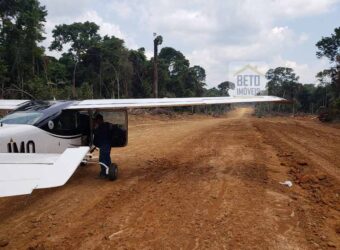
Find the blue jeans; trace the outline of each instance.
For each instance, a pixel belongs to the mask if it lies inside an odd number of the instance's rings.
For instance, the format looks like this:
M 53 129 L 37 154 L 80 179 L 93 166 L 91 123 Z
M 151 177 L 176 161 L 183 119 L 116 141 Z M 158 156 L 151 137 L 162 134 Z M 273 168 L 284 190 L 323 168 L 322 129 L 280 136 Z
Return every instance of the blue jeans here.
M 109 145 L 103 145 L 99 148 L 100 150 L 99 158 L 99 162 L 101 169 L 101 174 L 107 175 L 109 170 L 109 167 L 111 167 L 111 159 L 110 157 L 111 145 L 107 144 Z

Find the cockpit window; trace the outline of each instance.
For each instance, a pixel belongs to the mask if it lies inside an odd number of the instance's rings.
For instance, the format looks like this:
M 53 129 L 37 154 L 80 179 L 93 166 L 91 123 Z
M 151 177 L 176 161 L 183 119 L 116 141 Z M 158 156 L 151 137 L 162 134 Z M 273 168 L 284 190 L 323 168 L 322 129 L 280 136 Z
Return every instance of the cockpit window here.
M 9 124 L 23 124 L 32 125 L 36 123 L 42 116 L 44 114 L 37 112 L 16 112 L 11 114 L 10 114 L 0 119 L 0 123 Z

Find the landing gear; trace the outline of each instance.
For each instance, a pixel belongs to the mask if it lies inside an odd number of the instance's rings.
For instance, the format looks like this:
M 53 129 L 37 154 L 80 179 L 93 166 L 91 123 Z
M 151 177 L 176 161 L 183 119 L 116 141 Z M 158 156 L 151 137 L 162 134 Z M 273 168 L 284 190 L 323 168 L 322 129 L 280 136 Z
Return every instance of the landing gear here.
M 109 168 L 108 179 L 112 181 L 116 180 L 118 176 L 118 168 L 117 164 L 114 163 L 113 162 Z

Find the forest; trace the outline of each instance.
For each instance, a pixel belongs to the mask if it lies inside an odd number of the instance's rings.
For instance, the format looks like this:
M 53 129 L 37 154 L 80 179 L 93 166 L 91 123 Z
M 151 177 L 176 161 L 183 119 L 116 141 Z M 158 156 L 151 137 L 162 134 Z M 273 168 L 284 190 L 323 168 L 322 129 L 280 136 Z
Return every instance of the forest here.
M 99 36 L 99 27 L 95 22 L 75 22 L 71 24 L 60 24 L 55 26 L 52 32 L 53 40 L 48 48 L 41 47 L 41 42 L 45 39 L 44 26 L 48 14 L 46 8 L 37 0 L 5 0 L 0 2 L 0 98 L 12 99 L 16 98 L 35 99 L 68 99 L 103 98 L 145 98 L 153 96 L 153 58 L 148 59 L 144 48 L 134 49 L 127 48 L 123 40 L 113 36 Z M 298 111 L 308 113 L 317 111 L 320 106 L 329 107 L 336 110 L 340 110 L 340 27 L 336 27 L 334 32 L 316 42 L 315 57 L 320 58 L 327 58 L 330 66 L 319 73 L 315 76 L 319 84 L 301 83 L 297 74 L 291 68 L 281 67 L 269 69 L 265 75 L 268 81 L 266 94 L 279 96 L 294 101 Z M 192 65 L 182 52 L 172 47 L 162 46 L 158 55 L 158 83 L 159 97 L 188 97 L 211 96 L 228 96 L 228 91 L 234 84 L 226 80 L 210 90 L 207 86 L 205 69 L 198 65 Z M 63 54 L 58 58 L 46 55 L 48 51 L 57 51 Z M 163 37 L 158 37 L 160 45 Z

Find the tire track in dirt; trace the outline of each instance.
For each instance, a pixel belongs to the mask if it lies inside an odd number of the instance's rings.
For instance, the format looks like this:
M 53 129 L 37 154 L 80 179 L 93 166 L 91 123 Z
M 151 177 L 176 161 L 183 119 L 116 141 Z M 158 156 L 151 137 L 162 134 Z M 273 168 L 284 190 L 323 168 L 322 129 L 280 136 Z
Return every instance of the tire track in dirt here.
M 336 138 L 333 136 L 329 136 L 322 131 L 316 132 L 312 130 L 306 129 L 306 127 L 297 122 L 295 125 L 287 125 L 283 126 L 279 123 L 275 125 L 277 131 L 280 130 L 287 138 L 292 139 L 297 143 L 301 145 L 301 148 L 305 148 L 307 151 L 305 152 L 311 151 L 327 160 L 331 159 L 335 167 L 340 161 L 340 138 Z M 336 167 L 335 172 L 338 168 L 340 167 Z M 279 129 L 283 127 L 286 129 Z
M 114 151 L 115 160 L 122 166 L 120 178 L 114 184 L 92 179 L 97 172 L 97 166 L 92 165 L 76 173 L 69 184 L 52 192 L 34 194 L 35 200 L 26 208 L 10 212 L 5 207 L 17 203 L 16 199 L 0 204 L 0 218 L 5 218 L 5 224 L 0 224 L 0 237 L 10 235 L 10 248 L 22 248 L 30 246 L 34 248 L 95 249 L 251 249 L 318 249 L 315 245 L 321 239 L 319 247 L 326 249 L 327 241 L 322 240 L 321 235 L 315 236 L 313 230 L 329 230 L 326 226 L 309 226 L 308 223 L 319 223 L 327 226 L 328 220 L 317 218 L 330 210 L 319 208 L 320 204 L 315 205 L 306 191 L 295 184 L 291 190 L 278 183 L 290 177 L 290 161 L 284 161 L 280 155 L 294 149 L 279 140 L 282 135 L 274 133 L 276 121 L 251 118 L 247 110 L 243 109 L 227 118 L 197 118 L 191 121 L 165 123 L 161 121 L 145 120 L 145 126 L 132 127 L 130 145 L 126 148 Z M 325 231 L 328 240 L 333 240 L 331 232 Z M 287 125 L 295 122 L 287 119 Z M 14 223 L 21 223 L 20 229 Z M 29 230 L 24 235 L 21 230 Z M 40 220 L 34 220 L 41 215 Z
M 169 182 L 175 185 L 180 184 L 183 192 L 193 194 L 193 190 L 198 185 L 194 182 L 189 182 L 193 185 L 187 186 L 187 181 L 183 180 L 183 174 L 191 178 L 196 177 L 189 174 L 196 169 L 191 169 L 187 166 L 195 165 L 196 162 L 212 153 L 208 150 L 202 150 L 200 155 L 194 158 L 194 162 L 187 162 L 187 157 L 182 154 L 182 158 L 184 158 L 184 162 L 173 160 L 176 159 L 176 152 L 174 155 L 170 154 L 167 158 L 157 158 L 147 162 L 148 168 L 142 176 L 138 176 L 136 183 L 125 192 L 119 192 L 119 198 L 125 202 L 119 202 L 115 199 L 116 193 L 106 195 L 93 209 L 100 215 L 85 223 L 81 223 L 68 233 L 73 236 L 69 238 L 84 238 L 90 233 L 83 229 L 92 227 L 96 220 L 103 221 L 113 221 L 104 225 L 106 231 L 119 232 L 123 230 L 118 237 L 134 237 L 134 244 L 146 247 L 145 243 L 158 245 L 157 241 L 162 242 L 160 238 L 155 237 L 151 228 L 162 228 L 162 225 L 156 220 L 163 220 L 157 216 L 163 214 L 171 220 L 177 221 L 181 213 L 169 214 L 168 216 L 163 207 L 167 207 L 166 200 L 177 199 L 181 203 L 180 197 L 169 194 L 162 189 L 158 191 L 157 187 L 162 188 L 165 182 Z M 124 221 L 119 222 L 122 226 L 110 229 L 110 224 L 117 224 L 110 214 L 110 210 L 111 204 L 115 204 L 116 209 L 115 211 L 121 218 L 125 217 Z M 196 134 L 197 142 L 191 141 L 185 146 L 190 147 L 191 143 L 198 144 L 201 139 L 201 134 L 206 132 L 203 130 Z M 70 247 L 75 247 L 74 243 L 66 238 L 63 244 Z M 199 176 L 207 174 L 208 168 L 200 168 L 198 172 Z M 105 243 L 112 244 L 123 247 L 120 242 L 115 241 L 111 236 L 111 240 Z M 176 206 L 174 207 L 169 206 L 166 210 L 173 211 L 184 208 Z M 81 246 L 85 248 L 90 247 L 92 242 L 84 241 Z M 137 193 L 131 197 L 131 190 Z M 125 216 L 125 211 L 129 211 L 129 215 Z M 79 235 L 79 231 L 84 231 L 82 235 Z M 133 201 L 130 207 L 129 200 Z M 111 234 L 104 237 L 110 238 Z M 100 228 L 94 230 L 102 231 Z M 107 207 L 110 209 L 102 209 Z M 98 241 L 103 240 L 99 238 Z M 158 232 L 166 235 L 165 233 Z
M 110 197 L 106 197 L 93 209 L 103 216 L 97 216 L 97 220 L 106 221 L 105 225 L 101 225 L 105 230 L 98 227 L 94 235 L 102 235 L 109 230 L 113 233 L 104 237 L 103 246 L 115 246 L 119 248 L 149 247 L 156 248 L 178 248 L 186 244 L 187 249 L 207 247 L 212 248 L 222 248 L 220 247 L 250 249 L 275 248 L 293 248 L 297 244 L 294 240 L 286 241 L 290 233 L 286 226 L 292 220 L 272 218 L 277 214 L 287 214 L 286 200 L 282 201 L 277 200 L 275 208 L 270 200 L 277 196 L 276 192 L 267 198 L 268 181 L 267 168 L 262 162 L 266 162 L 270 159 L 261 153 L 264 149 L 255 140 L 261 140 L 259 134 L 253 135 L 253 129 L 251 124 L 242 124 L 238 121 L 232 121 L 225 124 L 212 127 L 193 138 L 185 145 L 189 150 L 168 155 L 163 159 L 155 159 L 150 163 L 149 173 L 138 179 L 135 186 L 129 189 L 137 190 L 138 195 L 125 199 L 132 194 L 127 190 L 126 194 L 120 191 L 121 207 L 114 194 Z M 79 235 L 78 231 L 92 226 L 96 221 L 88 221 L 88 225 L 84 224 L 74 229 L 72 240 L 68 239 L 64 242 L 65 246 L 74 247 L 73 239 L 84 239 L 90 233 L 85 230 L 84 234 Z M 117 217 L 126 218 L 118 222 L 110 214 L 110 204 L 115 204 Z M 227 177 L 222 173 L 223 167 L 232 168 Z M 87 241 L 81 243 L 83 248 L 91 248 L 91 242 Z M 234 155 L 233 148 L 237 148 L 238 158 L 230 159 Z M 248 151 L 244 151 L 244 144 L 248 144 Z M 120 227 L 111 227 L 110 224 L 115 225 L 120 224 Z M 176 242 L 171 242 L 172 238 L 176 238 Z M 102 209 L 108 205 L 109 210 Z M 103 241 L 98 237 L 96 241 Z M 250 136 L 252 143 L 248 142 Z M 230 152 L 224 154 L 229 148 Z M 133 201 L 130 206 L 129 200 Z
M 291 207 L 287 208 L 286 204 L 290 202 L 289 198 L 278 200 L 280 191 L 277 187 L 276 181 L 269 174 L 272 170 L 270 166 L 276 164 L 271 155 L 271 148 L 264 144 L 262 136 L 256 130 L 251 119 L 246 126 L 241 128 L 242 134 L 241 138 L 246 147 L 248 153 L 252 152 L 253 158 L 246 161 L 243 158 L 238 168 L 234 168 L 230 173 L 232 178 L 240 177 L 245 188 L 236 188 L 232 198 L 240 201 L 234 202 L 234 206 L 230 211 L 236 211 L 241 213 L 236 217 L 239 221 L 234 222 L 235 229 L 233 233 L 236 240 L 235 244 L 229 245 L 229 248 L 258 249 L 265 246 L 269 249 L 294 249 L 297 245 L 304 246 L 286 229 L 289 224 L 293 225 L 291 216 L 285 216 L 290 213 Z M 246 239 L 239 235 L 239 231 L 244 235 L 249 235 Z M 244 131 L 250 131 L 245 134 Z M 243 241 L 247 243 L 240 243 Z
M 307 140 L 310 136 L 307 132 L 301 132 L 300 126 L 286 126 L 283 130 L 281 125 L 276 125 L 271 128 L 271 131 L 277 135 L 282 140 L 292 148 L 300 153 L 316 164 L 321 168 L 323 168 L 331 175 L 335 178 L 339 178 L 340 174 L 339 172 L 339 168 L 337 165 L 340 161 L 337 156 L 340 154 L 340 148 L 336 147 L 329 148 L 328 141 L 325 142 L 326 146 L 321 146 L 321 139 L 315 137 L 311 139 Z M 340 146 L 340 140 L 339 143 Z
M 340 139 L 340 133 L 339 129 L 332 127 L 327 124 L 316 121 L 314 122 L 296 121 L 296 122 L 304 131 L 312 133 L 316 136 L 318 137 L 321 133 L 325 138 L 330 139 Z
M 226 179 L 225 181 L 224 179 L 221 185 L 220 190 L 217 197 L 214 196 L 213 199 L 215 199 L 215 200 L 212 204 L 208 209 L 208 214 L 209 218 L 213 218 L 218 211 L 223 201 L 223 198 L 226 191 L 227 185 Z
M 299 228 L 292 217 L 292 207 L 287 207 L 287 203 L 291 205 L 291 200 L 285 195 L 279 195 L 280 187 L 278 188 L 276 182 L 270 179 L 268 173 L 271 169 L 267 167 L 267 163 L 272 163 L 268 146 L 262 146 L 261 136 L 255 131 L 251 122 L 241 120 L 228 123 L 223 129 L 230 136 L 223 136 L 225 141 L 231 142 L 230 145 L 222 147 L 222 151 L 217 153 L 212 162 L 219 167 L 217 175 L 220 180 L 219 182 L 222 187 L 226 184 L 227 191 L 223 191 L 216 187 L 215 190 L 216 195 L 209 210 L 212 217 L 215 217 L 215 223 L 225 230 L 219 237 L 219 245 L 215 245 L 216 248 L 237 249 L 261 249 L 265 248 L 272 249 L 296 249 L 298 245 L 302 249 L 307 249 L 307 247 L 303 247 L 303 240 L 298 240 L 298 234 Z M 221 160 L 227 165 L 223 168 L 217 164 L 226 149 L 232 152 L 228 155 L 230 161 Z M 187 249 L 197 248 L 204 245 L 204 240 L 197 237 Z M 222 193 L 224 198 L 222 203 L 219 201 Z M 217 204 L 220 208 L 215 210 Z M 218 145 L 218 139 L 214 138 Z M 231 155 L 235 157 L 230 159 Z M 295 232 L 291 231 L 295 228 Z
M 311 243 L 311 247 L 317 249 L 325 249 L 340 246 L 339 238 L 336 233 L 339 221 L 340 215 L 338 194 L 340 193 L 338 177 L 333 172 L 329 173 L 321 166 L 325 159 L 322 156 L 311 154 L 315 157 L 311 160 L 310 150 L 305 149 L 305 144 L 296 142 L 294 139 L 297 129 L 297 125 L 285 126 L 280 126 L 274 123 L 267 124 L 266 130 L 262 128 L 263 120 L 257 124 L 258 128 L 272 146 L 277 149 L 282 166 L 287 167 L 287 172 L 291 177 L 294 183 L 303 189 L 295 194 L 291 197 L 300 204 L 296 212 L 300 225 L 304 230 L 306 235 L 306 239 Z M 319 147 L 321 148 L 327 144 L 327 140 L 319 140 Z M 303 138 L 307 138 L 308 130 Z M 317 139 L 313 138 L 311 142 Z
M 322 152 L 322 150 L 317 150 L 306 143 L 301 142 L 293 136 L 288 133 L 280 131 L 283 136 L 281 139 L 292 148 L 297 151 L 301 154 L 305 156 L 307 159 L 315 164 L 320 168 L 324 169 L 328 174 L 332 176 L 339 181 L 340 179 L 340 170 L 336 162 L 335 163 L 336 157 L 335 160 L 332 156 Z
M 30 201 L 27 205 L 24 204 L 27 197 L 15 197 L 6 199 L 1 205 L 2 209 L 0 214 L 3 219 L 0 229 L 0 236 L 7 238 L 7 235 L 11 235 L 11 245 L 24 247 L 26 242 L 32 242 L 32 246 L 42 244 L 49 246 L 48 241 L 52 247 L 56 243 L 61 246 L 65 243 L 65 248 L 74 244 L 68 245 L 68 241 L 74 241 L 75 246 L 86 240 L 78 241 L 83 235 L 85 240 L 95 235 L 98 219 L 103 219 L 104 223 L 100 223 L 99 227 L 104 226 L 106 219 L 97 215 L 98 211 L 97 206 L 102 200 L 106 200 L 106 194 L 110 195 L 115 198 L 110 200 L 115 202 L 123 200 L 129 202 L 129 194 L 124 197 L 119 193 L 128 194 L 133 193 L 133 188 L 137 180 L 149 175 L 148 169 L 140 171 L 139 167 L 148 166 L 146 161 L 150 156 L 140 149 L 140 145 L 132 146 L 125 151 L 129 152 L 133 151 L 141 153 L 142 158 L 136 153 L 131 164 L 135 167 L 121 171 L 120 179 L 113 184 L 93 179 L 97 174 L 97 166 L 89 166 L 77 172 L 68 184 L 61 188 L 49 190 L 41 190 L 34 192 Z M 170 135 L 171 139 L 169 143 L 176 142 L 176 136 L 180 138 L 186 138 L 187 133 L 191 134 L 196 129 L 200 130 L 220 122 L 220 120 L 209 120 L 205 123 L 199 124 L 193 122 L 188 125 L 180 125 L 181 129 L 178 134 Z M 156 130 L 160 135 L 170 129 L 168 127 Z M 75 240 L 71 240 L 72 228 L 77 228 L 78 231 L 74 233 Z M 146 146 L 141 137 L 138 144 Z M 13 210 L 13 204 L 17 204 L 18 209 Z M 22 224 L 20 228 L 16 227 L 17 222 Z M 155 185 L 155 182 L 149 182 L 151 187 Z M 45 213 L 48 216 L 41 216 L 41 212 Z M 131 200 L 133 204 L 134 195 L 132 195 Z M 102 241 L 102 235 L 97 243 Z M 169 148 L 170 153 L 174 148 Z M 92 222 L 86 225 L 86 221 Z M 169 139 L 164 140 L 162 135 L 162 142 Z M 170 125 L 171 130 L 174 125 Z M 85 230 L 87 226 L 90 230 Z M 129 158 L 125 159 L 129 162 Z M 45 231 L 46 233 L 40 234 Z

